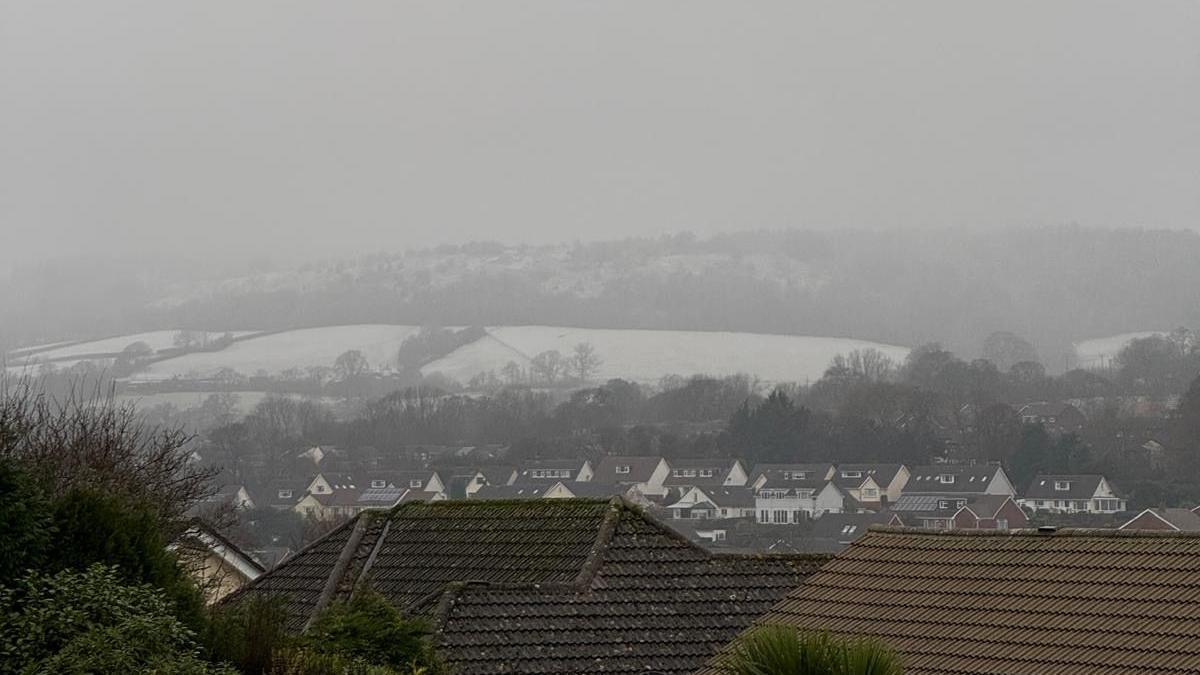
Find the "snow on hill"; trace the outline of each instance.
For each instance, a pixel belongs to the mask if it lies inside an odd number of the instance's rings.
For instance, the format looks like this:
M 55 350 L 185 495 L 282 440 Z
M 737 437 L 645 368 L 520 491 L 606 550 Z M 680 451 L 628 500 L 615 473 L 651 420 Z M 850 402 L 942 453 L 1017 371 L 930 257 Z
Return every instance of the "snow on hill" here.
M 834 356 L 858 349 L 875 348 L 899 363 L 907 356 L 908 348 L 850 339 L 723 332 L 567 328 L 550 326 L 492 327 L 488 336 L 424 367 L 422 373 L 438 372 L 464 383 L 480 372 L 494 371 L 497 375 L 510 360 L 527 369 L 532 357 L 543 351 L 557 350 L 568 357 L 578 343 L 590 343 L 603 361 L 595 379 L 623 378 L 641 382 L 655 382 L 669 374 L 687 375 L 698 374 L 721 375 L 744 373 L 757 376 L 766 381 L 814 381 L 820 378 Z
M 1075 343 L 1074 346 L 1078 367 L 1083 368 L 1098 368 L 1109 364 L 1119 353 L 1124 347 L 1134 340 L 1159 335 L 1166 335 L 1161 331 L 1149 331 L 1145 332 L 1131 332 L 1100 338 L 1091 339 Z
M 160 330 L 82 342 L 55 343 L 19 349 L 9 353 L 7 361 L 11 366 L 18 366 L 53 362 L 56 367 L 66 367 L 85 359 L 102 359 L 119 355 L 126 347 L 137 342 L 144 342 L 155 352 L 175 347 L 174 340 L 179 330 Z M 206 334 L 209 340 L 220 338 L 225 332 L 211 332 Z M 251 335 L 253 331 L 233 331 L 232 336 L 237 337 Z
M 214 352 L 197 352 L 156 362 L 130 379 L 144 382 L 168 380 L 173 378 L 208 377 L 226 367 L 245 375 L 252 375 L 260 371 L 276 374 L 292 368 L 303 369 L 312 366 L 332 367 L 338 356 L 349 350 L 361 350 L 372 369 L 379 370 L 393 367 L 401 343 L 420 329 L 416 326 L 370 324 L 337 326 L 295 330 L 263 335 L 236 342 L 222 350 Z

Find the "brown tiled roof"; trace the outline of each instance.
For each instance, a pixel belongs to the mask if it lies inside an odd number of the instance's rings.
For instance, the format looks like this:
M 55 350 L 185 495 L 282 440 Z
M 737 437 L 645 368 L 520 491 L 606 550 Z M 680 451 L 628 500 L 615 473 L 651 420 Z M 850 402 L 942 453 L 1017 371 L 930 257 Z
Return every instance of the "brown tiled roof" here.
M 569 499 L 501 502 L 476 500 L 401 505 L 388 513 L 363 514 L 232 596 L 261 592 L 284 594 L 292 630 L 301 630 L 329 600 L 347 596 L 360 582 L 371 586 L 406 612 L 433 612 L 438 618 L 440 650 L 458 673 L 539 673 L 646 672 L 647 667 L 670 674 L 691 672 L 820 564 L 824 558 L 715 557 L 622 500 Z
M 773 608 L 762 622 L 882 639 L 901 654 L 907 675 L 943 675 L 958 674 L 1029 675 L 1045 673 L 1072 675 L 1162 674 L 1200 672 L 1200 540 L 1195 534 L 1077 530 L 1004 532 L 933 532 L 894 528 L 874 528 Z

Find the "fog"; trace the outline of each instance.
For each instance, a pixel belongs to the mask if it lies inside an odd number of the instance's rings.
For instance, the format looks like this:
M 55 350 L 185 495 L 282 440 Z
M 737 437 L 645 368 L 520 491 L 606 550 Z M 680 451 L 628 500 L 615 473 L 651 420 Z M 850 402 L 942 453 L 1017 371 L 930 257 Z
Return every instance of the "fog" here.
M 754 228 L 878 228 L 1078 225 L 1194 228 L 1200 221 L 1200 2 L 912 2 L 445 2 L 43 2 L 2 0 L 0 15 L 0 266 L 58 257 L 109 258 L 130 253 L 218 261 L 261 257 L 281 261 L 483 239 L 538 242 L 606 238 L 686 230 L 705 233 Z

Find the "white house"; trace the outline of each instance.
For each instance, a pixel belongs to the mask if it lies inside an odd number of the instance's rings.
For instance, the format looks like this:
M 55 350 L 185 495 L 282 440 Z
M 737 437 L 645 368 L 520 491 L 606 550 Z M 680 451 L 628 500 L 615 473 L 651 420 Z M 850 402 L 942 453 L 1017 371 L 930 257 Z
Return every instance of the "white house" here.
M 673 519 L 753 518 L 755 514 L 756 506 L 755 494 L 751 488 L 734 486 L 710 488 L 692 487 L 683 492 L 680 498 L 666 507 L 671 513 Z
M 834 482 L 827 480 L 811 480 L 800 482 L 793 486 L 781 487 L 768 486 L 757 490 L 755 497 L 755 507 L 757 515 L 757 522 L 761 524 L 794 524 L 829 513 L 842 513 L 844 509 L 845 495 Z
M 748 481 L 748 475 L 740 460 L 725 458 L 704 458 L 700 459 L 682 458 L 669 459 L 670 473 L 664 482 L 665 487 L 686 489 L 695 486 L 708 487 L 732 487 L 745 486 Z
M 849 496 L 865 505 L 878 505 L 884 502 L 891 504 L 900 498 L 910 477 L 909 469 L 901 464 L 882 464 L 866 463 L 844 464 L 838 463 L 833 479 Z
M 1127 507 L 1126 500 L 1115 493 L 1111 485 L 1102 475 L 1060 475 L 1040 474 L 1035 477 L 1019 502 L 1024 507 L 1035 510 L 1054 513 L 1094 513 L 1109 514 L 1125 511 Z
M 605 456 L 598 462 L 595 472 L 594 482 L 604 485 L 616 485 L 636 487 L 641 494 L 651 496 L 663 496 L 668 491 L 664 484 L 670 473 L 670 467 L 667 461 L 661 457 L 643 456 Z
M 1005 495 L 1016 498 L 1016 492 L 1002 467 L 997 464 L 941 464 L 939 465 L 917 466 L 910 469 L 910 476 L 903 490 L 903 494 L 944 494 L 948 493 Z

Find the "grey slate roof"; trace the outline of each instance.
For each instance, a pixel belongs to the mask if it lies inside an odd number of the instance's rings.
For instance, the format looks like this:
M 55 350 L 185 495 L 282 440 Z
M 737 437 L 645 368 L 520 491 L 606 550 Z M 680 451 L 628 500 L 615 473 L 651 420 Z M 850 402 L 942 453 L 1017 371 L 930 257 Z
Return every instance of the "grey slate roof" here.
M 359 582 L 371 586 L 406 612 L 434 614 L 440 652 L 459 675 L 506 673 L 643 673 L 652 670 L 672 675 L 690 673 L 825 561 L 823 557 L 719 556 L 709 553 L 622 500 L 543 500 L 529 501 L 469 501 L 402 505 L 388 513 L 361 514 L 234 595 L 228 602 L 252 593 L 282 594 L 289 612 L 289 628 L 299 631 L 327 601 L 347 597 Z
M 967 465 L 945 464 L 911 467 L 910 478 L 904 489 L 904 494 L 921 493 L 983 493 L 1002 469 L 997 465 Z M 954 477 L 952 482 L 942 482 L 940 476 L 947 475 Z
M 594 481 L 600 483 L 647 483 L 663 458 L 655 456 L 605 456 L 598 461 L 595 471 Z M 615 469 L 619 466 L 628 466 L 630 469 L 628 473 L 618 474 Z
M 1076 500 L 1092 498 L 1099 486 L 1102 477 L 1098 475 L 1061 475 L 1039 474 L 1033 479 L 1023 495 L 1025 499 L 1069 499 Z M 1068 490 L 1057 490 L 1055 486 L 1056 482 L 1066 482 L 1070 485 Z

